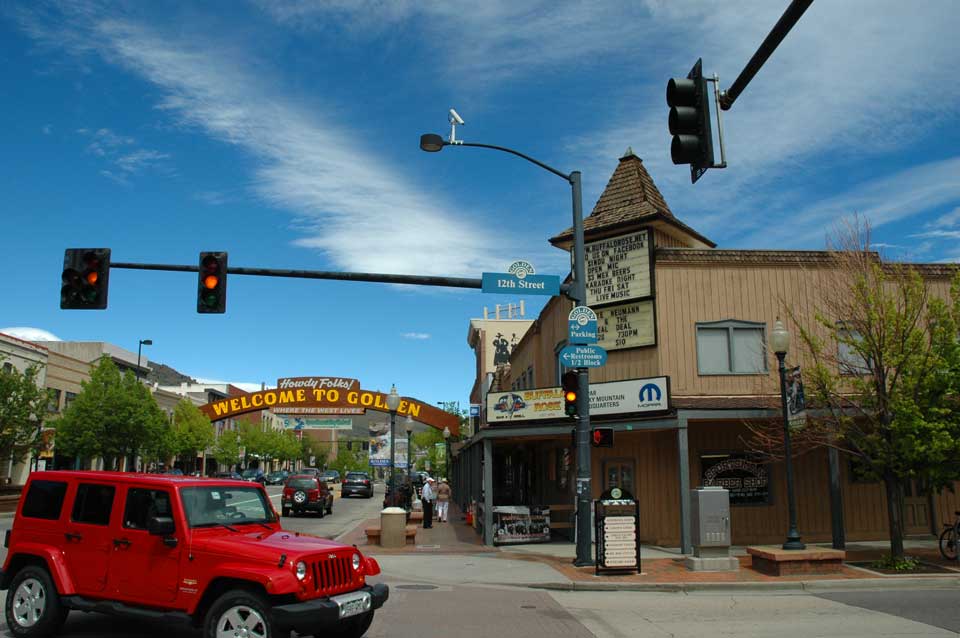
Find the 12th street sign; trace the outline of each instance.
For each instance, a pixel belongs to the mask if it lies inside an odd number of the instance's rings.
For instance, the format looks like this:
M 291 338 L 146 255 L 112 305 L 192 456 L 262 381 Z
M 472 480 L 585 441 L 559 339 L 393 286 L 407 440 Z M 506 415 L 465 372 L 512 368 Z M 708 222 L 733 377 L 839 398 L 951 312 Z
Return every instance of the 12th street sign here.
M 559 294 L 560 288 L 560 277 L 553 275 L 536 275 L 532 264 L 523 260 L 519 260 L 512 263 L 506 273 L 482 273 L 482 293 L 499 293 L 528 294 L 554 296 Z
M 598 342 L 597 317 L 593 310 L 585 306 L 580 306 L 572 309 L 568 316 L 568 327 L 569 343 L 574 344 L 592 344 Z
M 603 367 L 606 363 L 607 357 L 607 353 L 603 348 L 593 345 L 571 345 L 562 349 L 559 355 L 563 364 L 568 367 Z

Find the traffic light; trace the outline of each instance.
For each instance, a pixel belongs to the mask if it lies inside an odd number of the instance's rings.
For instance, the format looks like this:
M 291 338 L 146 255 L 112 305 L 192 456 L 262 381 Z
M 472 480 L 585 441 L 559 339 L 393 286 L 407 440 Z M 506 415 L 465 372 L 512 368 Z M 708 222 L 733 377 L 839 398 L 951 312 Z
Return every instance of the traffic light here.
M 671 156 L 674 164 L 691 164 L 691 180 L 694 184 L 706 170 L 714 165 L 714 160 L 709 100 L 709 93 L 706 80 L 702 77 L 702 60 L 698 59 L 686 79 L 674 78 L 668 81 L 666 92 L 667 103 L 670 108 L 668 123 L 670 132 L 673 137 L 671 145 Z
M 572 417 L 578 417 L 577 402 L 577 395 L 579 387 L 578 374 L 574 371 L 570 371 L 563 374 L 562 379 L 562 389 L 564 397 L 565 407 L 565 415 Z
M 224 313 L 226 301 L 227 273 L 227 252 L 200 252 L 197 309 L 197 313 Z
M 98 249 L 69 249 L 65 251 L 60 304 L 61 309 L 103 309 L 107 308 L 108 285 L 111 251 L 107 247 Z
M 592 432 L 592 443 L 593 447 L 613 447 L 614 437 L 614 432 L 613 428 L 594 428 Z

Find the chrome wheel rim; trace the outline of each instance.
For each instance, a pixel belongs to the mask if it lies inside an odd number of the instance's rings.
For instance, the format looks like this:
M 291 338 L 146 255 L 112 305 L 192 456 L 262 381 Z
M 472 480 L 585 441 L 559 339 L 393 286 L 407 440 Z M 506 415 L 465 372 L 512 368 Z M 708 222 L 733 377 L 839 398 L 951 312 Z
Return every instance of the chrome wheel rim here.
M 227 609 L 219 618 L 216 632 L 217 638 L 268 638 L 267 626 L 263 617 L 253 608 L 243 605 L 239 605 Z
M 34 578 L 28 578 L 21 583 L 13 595 L 13 617 L 19 626 L 27 628 L 32 627 L 42 618 L 46 604 L 46 592 L 41 582 Z
M 302 492 L 297 492 L 294 496 L 294 501 L 298 503 L 303 503 L 306 499 L 306 494 Z

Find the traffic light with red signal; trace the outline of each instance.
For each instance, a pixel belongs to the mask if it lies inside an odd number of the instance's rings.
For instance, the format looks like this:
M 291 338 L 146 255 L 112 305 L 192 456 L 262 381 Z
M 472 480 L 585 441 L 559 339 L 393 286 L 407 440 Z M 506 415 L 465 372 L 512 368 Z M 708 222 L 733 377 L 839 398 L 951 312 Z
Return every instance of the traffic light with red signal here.
M 577 398 L 579 387 L 578 374 L 574 371 L 568 371 L 562 375 L 561 383 L 565 406 L 565 414 L 570 417 L 578 417 L 577 402 Z
M 593 447 L 613 447 L 614 437 L 614 432 L 613 428 L 594 428 L 592 432 L 592 443 Z
M 60 304 L 61 309 L 105 309 L 107 305 L 111 250 L 107 248 L 95 249 L 69 249 L 65 251 Z
M 227 278 L 227 252 L 200 252 L 198 288 L 197 312 L 202 314 L 225 313 Z

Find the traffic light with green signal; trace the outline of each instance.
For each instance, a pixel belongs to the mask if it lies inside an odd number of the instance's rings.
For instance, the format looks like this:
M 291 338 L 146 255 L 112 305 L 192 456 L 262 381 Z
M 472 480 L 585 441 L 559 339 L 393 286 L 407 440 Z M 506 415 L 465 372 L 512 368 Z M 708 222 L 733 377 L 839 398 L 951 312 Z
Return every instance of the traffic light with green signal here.
M 570 417 L 578 417 L 577 402 L 577 396 L 579 388 L 578 374 L 574 371 L 568 371 L 562 375 L 562 388 L 565 405 L 565 414 Z
M 691 180 L 694 184 L 708 168 L 714 167 L 714 158 L 710 110 L 709 106 L 710 98 L 707 83 L 702 74 L 702 59 L 698 60 L 686 78 L 673 78 L 668 81 L 666 92 L 667 103 L 670 108 L 668 123 L 670 133 L 673 137 L 671 145 L 671 157 L 674 164 L 689 164 L 691 168 Z
M 95 249 L 69 249 L 65 250 L 60 305 L 61 309 L 105 309 L 107 305 L 111 250 L 107 248 Z
M 200 252 L 198 285 L 197 312 L 202 314 L 225 313 L 227 280 L 227 252 Z

